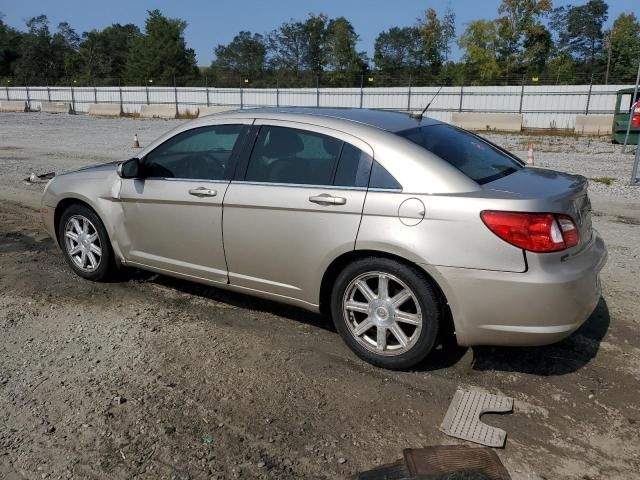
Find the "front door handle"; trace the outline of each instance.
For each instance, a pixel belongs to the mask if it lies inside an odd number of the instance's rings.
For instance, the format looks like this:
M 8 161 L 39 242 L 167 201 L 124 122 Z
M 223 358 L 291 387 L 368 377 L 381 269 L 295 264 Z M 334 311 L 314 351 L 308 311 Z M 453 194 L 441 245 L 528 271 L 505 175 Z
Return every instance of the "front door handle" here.
M 212 197 L 217 195 L 217 191 L 215 190 L 209 189 L 205 187 L 199 187 L 197 188 L 193 188 L 188 191 L 190 195 L 201 197 L 205 197 L 207 196 Z
M 318 195 L 309 197 L 309 201 L 321 205 L 342 205 L 346 204 L 346 198 L 342 197 L 335 196 L 328 194 L 322 194 Z

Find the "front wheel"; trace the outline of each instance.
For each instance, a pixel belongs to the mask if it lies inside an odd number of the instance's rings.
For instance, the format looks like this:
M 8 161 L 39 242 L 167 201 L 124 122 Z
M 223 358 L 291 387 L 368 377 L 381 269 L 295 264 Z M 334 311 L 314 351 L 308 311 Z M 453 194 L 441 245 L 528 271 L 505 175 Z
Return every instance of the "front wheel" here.
M 359 357 L 374 365 L 390 369 L 404 369 L 415 365 L 424 359 L 433 347 L 437 336 L 441 313 L 436 294 L 425 276 L 418 270 L 394 260 L 383 258 L 366 258 L 349 264 L 339 275 L 332 290 L 331 309 L 333 320 L 337 330 L 348 345 Z
M 84 278 L 95 281 L 104 281 L 109 279 L 116 269 L 113 251 L 105 228 L 101 220 L 93 210 L 81 204 L 74 204 L 67 208 L 62 214 L 58 227 L 58 233 L 62 249 L 66 260 L 75 273 Z

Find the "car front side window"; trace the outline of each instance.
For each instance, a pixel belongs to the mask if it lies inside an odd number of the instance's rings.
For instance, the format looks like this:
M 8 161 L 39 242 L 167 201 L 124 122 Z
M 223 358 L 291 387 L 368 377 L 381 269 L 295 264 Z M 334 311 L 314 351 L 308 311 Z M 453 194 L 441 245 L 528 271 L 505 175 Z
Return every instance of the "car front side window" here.
M 244 126 L 239 124 L 200 127 L 183 132 L 171 138 L 146 155 L 144 162 L 144 172 L 146 178 L 165 178 L 211 180 L 223 180 L 232 155 L 239 142 L 238 141 Z

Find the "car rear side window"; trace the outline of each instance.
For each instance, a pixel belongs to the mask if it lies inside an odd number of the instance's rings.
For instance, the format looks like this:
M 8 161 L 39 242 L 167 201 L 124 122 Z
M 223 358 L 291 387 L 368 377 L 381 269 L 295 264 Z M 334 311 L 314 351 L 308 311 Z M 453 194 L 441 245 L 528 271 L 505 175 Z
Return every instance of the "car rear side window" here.
M 150 177 L 211 180 L 220 180 L 225 178 L 225 173 L 234 149 L 244 126 L 238 125 L 224 125 L 201 127 L 183 132 L 171 138 L 146 155 L 144 160 L 145 176 Z
M 351 144 L 345 143 L 344 144 L 335 176 L 334 185 L 338 186 L 361 187 L 367 187 L 371 170 L 373 159 L 367 154 Z
M 426 149 L 452 165 L 479 184 L 484 184 L 505 176 L 520 170 L 523 166 L 519 161 L 491 143 L 477 136 L 454 127 L 442 124 L 435 124 L 399 132 L 399 135 Z
M 314 132 L 278 126 L 262 126 L 251 155 L 245 178 L 248 181 L 274 183 L 302 184 L 311 185 L 331 185 L 333 173 L 343 144 L 341 140 Z

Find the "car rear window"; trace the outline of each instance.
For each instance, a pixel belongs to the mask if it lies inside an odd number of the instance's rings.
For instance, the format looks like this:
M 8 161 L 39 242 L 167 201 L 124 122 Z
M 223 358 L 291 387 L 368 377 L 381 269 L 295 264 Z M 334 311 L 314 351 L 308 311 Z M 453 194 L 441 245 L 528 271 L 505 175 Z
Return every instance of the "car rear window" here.
M 479 184 L 484 184 L 511 174 L 523 168 L 523 164 L 498 147 L 475 135 L 445 124 L 435 124 L 398 132 L 399 135 L 428 150 L 452 165 Z

